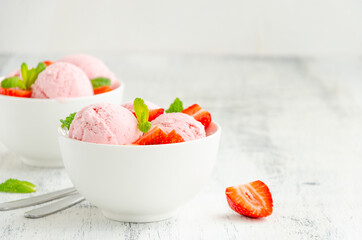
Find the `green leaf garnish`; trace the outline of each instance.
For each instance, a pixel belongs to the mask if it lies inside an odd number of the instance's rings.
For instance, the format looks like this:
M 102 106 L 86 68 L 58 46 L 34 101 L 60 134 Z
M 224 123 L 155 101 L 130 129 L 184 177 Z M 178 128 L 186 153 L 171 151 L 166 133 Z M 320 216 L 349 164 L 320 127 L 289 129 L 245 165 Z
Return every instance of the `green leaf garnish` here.
M 15 88 L 17 87 L 24 90 L 26 89 L 26 87 L 23 81 L 19 78 L 15 76 L 4 79 L 1 83 L 1 87 L 4 88 L 8 89 L 9 88 Z
M 169 110 L 168 108 L 165 112 L 167 113 L 180 112 L 184 109 L 183 106 L 183 102 L 178 98 L 177 97 L 171 105 L 170 104 Z
M 27 64 L 23 62 L 21 65 L 20 71 L 21 69 L 21 75 L 25 84 L 26 85 L 28 77 L 28 74 L 29 70 Z
M 24 90 L 29 90 L 36 80 L 40 72 L 41 73 L 46 67 L 46 65 L 42 62 L 40 62 L 37 66 L 36 68 L 33 68 L 29 70 L 27 65 L 26 63 L 22 63 L 21 68 L 20 68 L 22 80 L 19 78 L 15 76 L 4 79 L 1 83 L 1 87 L 4 88 L 15 88 L 17 87 Z
M 136 98 L 134 101 L 133 106 L 134 104 L 134 109 L 138 122 L 138 127 L 141 132 L 146 133 L 150 130 L 151 126 L 151 122 L 148 121 L 149 117 L 149 110 L 147 106 L 144 102 L 144 100 L 140 98 Z
M 44 70 L 45 70 L 46 66 L 43 62 L 39 62 L 36 68 L 33 68 L 29 70 L 27 65 L 26 63 L 22 63 L 21 68 L 21 72 L 23 81 L 26 86 L 27 89 L 30 89 L 32 85 L 36 80 L 39 74 Z
M 30 193 L 36 191 L 36 187 L 35 185 L 31 183 L 26 181 L 22 181 L 15 179 L 9 179 L 4 182 L 5 183 L 0 184 L 0 191 L 2 192 L 21 193 Z
M 74 113 L 72 113 L 67 117 L 63 120 L 62 118 L 60 121 L 62 123 L 61 127 L 64 128 L 66 127 L 69 131 L 70 127 L 70 126 L 72 122 L 73 121 L 76 114 L 76 112 Z
M 91 82 L 93 86 L 93 90 L 94 89 L 105 86 L 110 86 L 111 84 L 111 82 L 109 78 L 99 77 L 97 78 L 91 79 Z
M 147 121 L 148 122 L 140 123 L 138 125 L 139 130 L 145 133 L 147 133 L 150 129 L 152 125 L 151 122 Z

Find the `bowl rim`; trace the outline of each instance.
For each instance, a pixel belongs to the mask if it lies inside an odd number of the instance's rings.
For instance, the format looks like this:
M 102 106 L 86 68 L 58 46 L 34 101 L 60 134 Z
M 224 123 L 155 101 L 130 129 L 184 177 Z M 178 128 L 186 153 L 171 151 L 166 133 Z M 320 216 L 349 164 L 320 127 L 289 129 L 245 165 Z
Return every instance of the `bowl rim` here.
M 79 140 L 73 139 L 68 136 L 64 136 L 64 131 L 60 126 L 58 129 L 58 137 L 61 137 L 76 144 L 82 144 L 92 146 L 101 146 L 109 148 L 121 148 L 119 149 L 126 148 L 160 148 L 176 146 L 194 144 L 196 144 L 200 142 L 209 140 L 216 137 L 221 134 L 222 129 L 221 128 L 220 124 L 214 121 L 210 122 L 216 125 L 217 130 L 210 135 L 209 135 L 203 138 L 198 139 L 190 141 L 168 144 L 148 145 L 138 145 L 128 144 L 124 145 L 106 144 L 94 143 L 90 142 L 86 142 Z
M 15 97 L 3 95 L 0 94 L 0 99 L 13 99 L 14 101 L 27 102 L 40 102 L 45 103 L 45 102 L 49 103 L 54 102 L 71 102 L 82 101 L 86 101 L 91 98 L 97 98 L 106 97 L 106 96 L 115 94 L 119 92 L 122 92 L 125 86 L 125 84 L 123 81 L 119 80 L 119 86 L 113 90 L 105 93 L 94 95 L 82 97 L 62 98 L 54 98 L 50 99 L 44 98 L 31 98 Z M 0 76 L 0 81 L 2 81 L 4 77 L 5 76 Z

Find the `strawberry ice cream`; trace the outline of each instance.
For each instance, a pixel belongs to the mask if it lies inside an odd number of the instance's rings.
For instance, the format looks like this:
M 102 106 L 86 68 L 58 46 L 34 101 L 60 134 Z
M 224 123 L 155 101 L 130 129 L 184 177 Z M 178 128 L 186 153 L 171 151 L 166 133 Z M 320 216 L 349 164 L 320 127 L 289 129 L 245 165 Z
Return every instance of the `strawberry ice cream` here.
M 89 80 L 83 71 L 79 68 L 72 64 L 59 62 L 53 64 L 48 67 L 38 75 L 36 82 L 32 86 L 32 98 L 65 98 L 76 97 L 93 96 L 93 88 Z
M 146 101 L 143 102 L 147 105 L 147 106 L 149 110 L 157 109 L 161 108 L 161 107 L 153 103 Z M 134 112 L 134 107 L 133 102 L 129 101 L 131 102 L 128 102 L 121 105 L 130 111 L 133 112 Z
M 75 65 L 84 71 L 87 76 L 90 80 L 99 77 L 103 77 L 108 78 L 111 80 L 112 86 L 116 86 L 119 82 L 114 73 L 110 71 L 110 69 L 100 60 L 92 56 L 84 54 L 77 54 L 73 55 L 70 55 L 66 57 L 59 60 L 57 61 L 60 62 L 67 62 Z
M 206 137 L 205 129 L 203 125 L 192 117 L 186 114 L 182 113 L 170 113 L 166 114 L 161 114 L 159 117 L 152 121 L 152 126 L 160 126 L 167 134 L 174 130 L 185 140 L 183 141 L 189 141 Z
M 15 70 L 6 76 L 4 77 L 6 78 L 15 76 L 20 78 L 21 79 L 22 79 L 21 74 L 21 73 L 20 69 L 16 69 L 18 70 Z
M 123 107 L 115 104 L 104 103 L 100 103 L 85 107 L 77 113 L 69 129 L 69 137 L 75 139 L 87 142 L 106 144 L 112 144 L 116 145 L 131 144 L 143 134 L 137 127 L 138 122 L 134 115 L 130 111 Z

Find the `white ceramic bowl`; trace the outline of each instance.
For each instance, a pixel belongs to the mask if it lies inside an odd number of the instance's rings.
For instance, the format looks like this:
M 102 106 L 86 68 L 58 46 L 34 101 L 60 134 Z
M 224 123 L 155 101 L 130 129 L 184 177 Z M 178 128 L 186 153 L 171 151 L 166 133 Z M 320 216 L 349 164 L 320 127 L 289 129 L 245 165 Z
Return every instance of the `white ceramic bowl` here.
M 187 142 L 174 144 L 141 146 L 133 145 L 109 145 L 84 142 L 70 138 L 59 128 L 59 143 L 65 167 L 72 182 L 78 191 L 89 201 L 100 209 L 106 217 L 117 221 L 134 222 L 151 222 L 166 219 L 174 216 L 180 206 L 193 198 L 202 188 L 211 174 L 217 155 L 221 132 L 221 128 L 217 123 L 213 122 L 208 129 L 206 138 Z
M 122 82 L 121 86 L 116 89 L 106 93 L 88 97 L 72 98 L 60 100 L 50 99 L 20 98 L 0 95 L 0 141 L 11 150 L 19 154 L 24 163 L 29 165 L 43 167 L 58 167 L 63 166 L 57 138 L 57 130 L 60 123 L 60 119 L 63 119 L 71 113 L 75 112 L 88 105 L 100 102 L 108 102 L 117 104 L 121 104 L 124 86 Z

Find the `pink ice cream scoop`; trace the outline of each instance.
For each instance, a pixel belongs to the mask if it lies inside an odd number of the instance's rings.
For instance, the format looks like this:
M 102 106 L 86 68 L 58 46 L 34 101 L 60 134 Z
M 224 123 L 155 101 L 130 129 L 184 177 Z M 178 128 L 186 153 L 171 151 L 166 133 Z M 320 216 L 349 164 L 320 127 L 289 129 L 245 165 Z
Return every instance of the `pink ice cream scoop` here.
M 32 86 L 32 98 L 67 98 L 76 97 L 93 96 L 93 89 L 91 84 L 86 76 L 84 72 L 77 67 L 71 64 L 67 63 L 54 63 L 48 67 L 38 75 L 38 78 Z
M 69 137 L 75 139 L 88 142 L 103 144 L 112 144 L 117 145 L 130 144 L 136 141 L 143 133 L 138 129 L 137 124 L 138 124 L 137 120 L 131 112 L 125 108 L 116 104 L 104 103 L 98 103 L 86 107 L 77 113 L 69 129 Z
M 5 76 L 5 78 L 12 77 L 18 77 L 22 79 L 21 73 L 20 69 L 18 69 L 11 72 L 11 73 Z
M 206 137 L 205 129 L 203 125 L 192 117 L 186 114 L 182 113 L 170 113 L 166 114 L 161 114 L 159 117 L 152 121 L 152 126 L 160 126 L 166 133 L 170 133 L 174 129 L 178 134 L 182 136 L 185 141 L 189 141 Z
M 134 107 L 133 102 L 129 101 L 131 102 L 128 102 L 121 105 L 130 111 L 133 112 L 134 112 Z M 153 103 L 146 101 L 144 101 L 147 106 L 149 110 L 156 109 L 162 108 L 161 107 Z
M 89 79 L 93 79 L 99 77 L 103 77 L 108 78 L 111 80 L 112 86 L 115 86 L 119 84 L 119 80 L 116 77 L 114 73 L 110 71 L 110 69 L 100 60 L 92 56 L 84 54 L 73 54 L 75 55 L 70 55 L 59 60 L 57 61 L 60 62 L 67 62 L 75 65 L 84 71 L 87 76 Z

